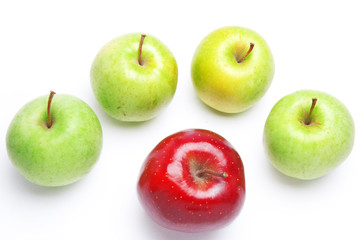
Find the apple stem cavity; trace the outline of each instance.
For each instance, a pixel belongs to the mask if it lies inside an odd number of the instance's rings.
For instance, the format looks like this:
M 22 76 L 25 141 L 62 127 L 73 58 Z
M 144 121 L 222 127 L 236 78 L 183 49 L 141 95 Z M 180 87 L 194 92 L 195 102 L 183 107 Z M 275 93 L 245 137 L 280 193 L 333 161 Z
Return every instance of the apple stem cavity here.
M 241 63 L 252 51 L 254 47 L 254 43 L 250 43 L 250 46 L 246 54 L 241 57 L 241 58 L 237 60 L 237 63 Z
M 47 120 L 47 128 L 51 128 L 52 126 L 52 121 L 50 112 L 51 104 L 53 97 L 56 93 L 54 91 L 50 91 L 50 94 L 48 100 L 47 111 L 47 115 L 48 119 Z
M 146 36 L 145 34 L 141 34 L 141 37 L 139 45 L 138 54 L 139 52 L 138 61 L 139 65 L 143 66 L 142 53 L 142 48 L 144 40 Z
M 196 173 L 196 176 L 201 178 L 202 177 L 207 174 L 215 176 L 224 178 L 228 177 L 228 174 L 225 172 L 217 172 L 209 170 L 204 169 L 206 170 L 201 170 Z
M 310 125 L 311 121 L 311 116 L 317 102 L 317 98 L 312 98 L 312 104 L 308 115 L 306 120 L 305 121 L 305 125 Z

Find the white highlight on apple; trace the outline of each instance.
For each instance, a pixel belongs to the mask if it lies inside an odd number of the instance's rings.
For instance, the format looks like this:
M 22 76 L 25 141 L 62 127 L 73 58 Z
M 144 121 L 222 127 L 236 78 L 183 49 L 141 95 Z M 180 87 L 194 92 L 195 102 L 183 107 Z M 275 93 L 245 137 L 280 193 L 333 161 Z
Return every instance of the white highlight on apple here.
M 213 198 L 224 190 L 225 186 L 225 182 L 222 178 L 218 183 L 214 185 L 206 191 L 202 190 L 196 190 L 190 187 L 187 182 L 183 180 L 183 171 L 182 162 L 187 153 L 191 151 L 202 151 L 210 153 L 215 156 L 214 158 L 218 163 L 219 167 L 225 167 L 226 163 L 223 153 L 218 149 L 209 143 L 205 142 L 200 142 L 196 143 L 187 143 L 183 145 L 175 152 L 172 163 L 168 165 L 167 169 L 168 177 L 175 183 L 184 191 L 191 196 L 201 199 L 209 198 Z

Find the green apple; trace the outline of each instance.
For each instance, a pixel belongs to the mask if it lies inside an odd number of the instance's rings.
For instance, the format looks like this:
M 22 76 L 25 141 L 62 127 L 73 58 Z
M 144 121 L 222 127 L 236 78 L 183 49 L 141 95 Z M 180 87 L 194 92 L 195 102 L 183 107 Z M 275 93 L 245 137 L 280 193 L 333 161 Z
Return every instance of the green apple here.
M 90 107 L 83 101 L 75 97 L 68 95 L 56 95 L 52 102 L 53 91 L 48 98 L 45 96 L 40 97 L 26 104 L 16 115 L 9 126 L 6 139 L 8 155 L 14 165 L 21 174 L 30 181 L 36 184 L 44 186 L 61 186 L 73 183 L 89 172 L 99 157 L 102 146 L 102 131 L 100 123 L 97 117 Z
M 91 85 L 96 98 L 106 113 L 118 120 L 135 122 L 148 120 L 154 118 L 168 104 L 175 94 L 177 83 L 178 72 L 176 60 L 173 55 L 167 47 L 155 37 L 135 33 L 121 36 L 109 42 L 100 50 L 92 64 L 91 71 Z
M 194 86 L 197 94 L 202 101 L 211 107 L 219 111 L 227 113 L 236 113 L 244 111 L 253 105 L 264 95 L 271 83 L 274 73 L 274 63 L 271 51 L 263 38 L 255 32 L 249 29 L 234 26 L 232 27 L 225 27 L 214 31 L 204 38 L 197 48 L 192 61 L 191 74 Z
M 334 97 L 322 92 L 310 90 L 302 90 L 286 96 L 281 99 L 272 109 L 267 119 L 264 130 L 264 143 L 266 151 L 273 166 L 281 172 L 289 176 L 300 179 L 314 179 L 325 175 L 334 169 L 347 158 L 351 151 L 353 146 L 355 132 L 353 120 L 348 110 L 339 100 Z

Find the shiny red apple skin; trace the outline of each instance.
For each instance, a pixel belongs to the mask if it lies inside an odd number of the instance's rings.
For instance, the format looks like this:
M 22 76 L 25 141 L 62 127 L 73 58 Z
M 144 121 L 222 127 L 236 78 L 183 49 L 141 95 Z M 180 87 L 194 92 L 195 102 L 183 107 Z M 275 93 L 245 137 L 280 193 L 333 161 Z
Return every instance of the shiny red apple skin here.
M 243 163 L 239 155 L 229 142 L 219 135 L 211 131 L 199 129 L 189 129 L 174 134 L 161 141 L 148 156 L 142 168 L 137 187 L 140 201 L 151 218 L 160 225 L 169 229 L 185 232 L 198 232 L 214 230 L 223 227 L 232 221 L 239 213 L 243 205 L 245 196 L 245 180 Z M 204 169 L 219 173 L 226 173 L 226 177 L 217 176 L 206 173 L 201 173 Z

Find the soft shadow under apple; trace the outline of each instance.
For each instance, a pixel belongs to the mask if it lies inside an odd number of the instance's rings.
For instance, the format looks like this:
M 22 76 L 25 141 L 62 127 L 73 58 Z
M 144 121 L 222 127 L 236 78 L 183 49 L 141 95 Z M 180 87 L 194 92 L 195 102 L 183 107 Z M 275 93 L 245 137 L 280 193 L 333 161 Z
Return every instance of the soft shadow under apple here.
M 59 195 L 66 194 L 64 193 L 69 192 L 79 187 L 81 187 L 81 180 L 78 181 L 72 184 L 66 186 L 56 187 L 46 187 L 37 185 L 31 182 L 26 179 L 14 168 L 8 170 L 11 172 L 11 178 L 9 182 L 10 184 L 14 185 L 13 189 L 20 191 L 25 194 L 40 196 L 47 197 L 56 197 Z
M 210 240 L 220 239 L 220 237 L 222 229 L 214 231 L 197 233 L 184 233 L 166 229 L 162 227 L 157 224 L 143 211 L 141 211 L 138 215 L 139 219 L 139 223 L 141 222 L 142 229 L 148 238 L 148 239 L 167 240 L 173 239 L 180 240 L 199 240 L 203 239 Z
M 98 105 L 93 108 L 97 115 L 101 121 L 102 125 L 106 125 L 102 122 L 106 120 L 106 124 L 114 125 L 116 125 L 120 127 L 129 128 L 136 128 L 145 126 L 151 123 L 154 119 L 151 119 L 147 121 L 137 122 L 126 122 L 117 120 L 110 116 Z M 94 101 L 93 104 L 94 105 L 98 104 Z
M 202 101 L 200 99 L 196 94 L 194 90 L 193 95 L 194 101 L 196 101 L 201 108 L 211 112 L 211 113 L 221 117 L 229 118 L 242 117 L 246 117 L 246 115 L 250 114 L 254 111 L 256 111 L 257 106 L 261 104 L 261 103 L 259 104 L 257 103 L 252 106 L 248 109 L 242 112 L 238 113 L 227 113 L 219 111 L 209 106 Z M 259 100 L 259 101 L 260 102 L 262 99 Z
M 302 188 L 308 187 L 312 187 L 315 185 L 319 184 L 325 180 L 326 176 L 317 179 L 309 180 L 303 180 L 290 177 L 281 173 L 276 169 L 269 163 L 265 163 L 272 177 L 278 181 L 279 182 L 283 184 L 290 185 L 288 186 Z M 266 158 L 264 161 L 268 161 Z

